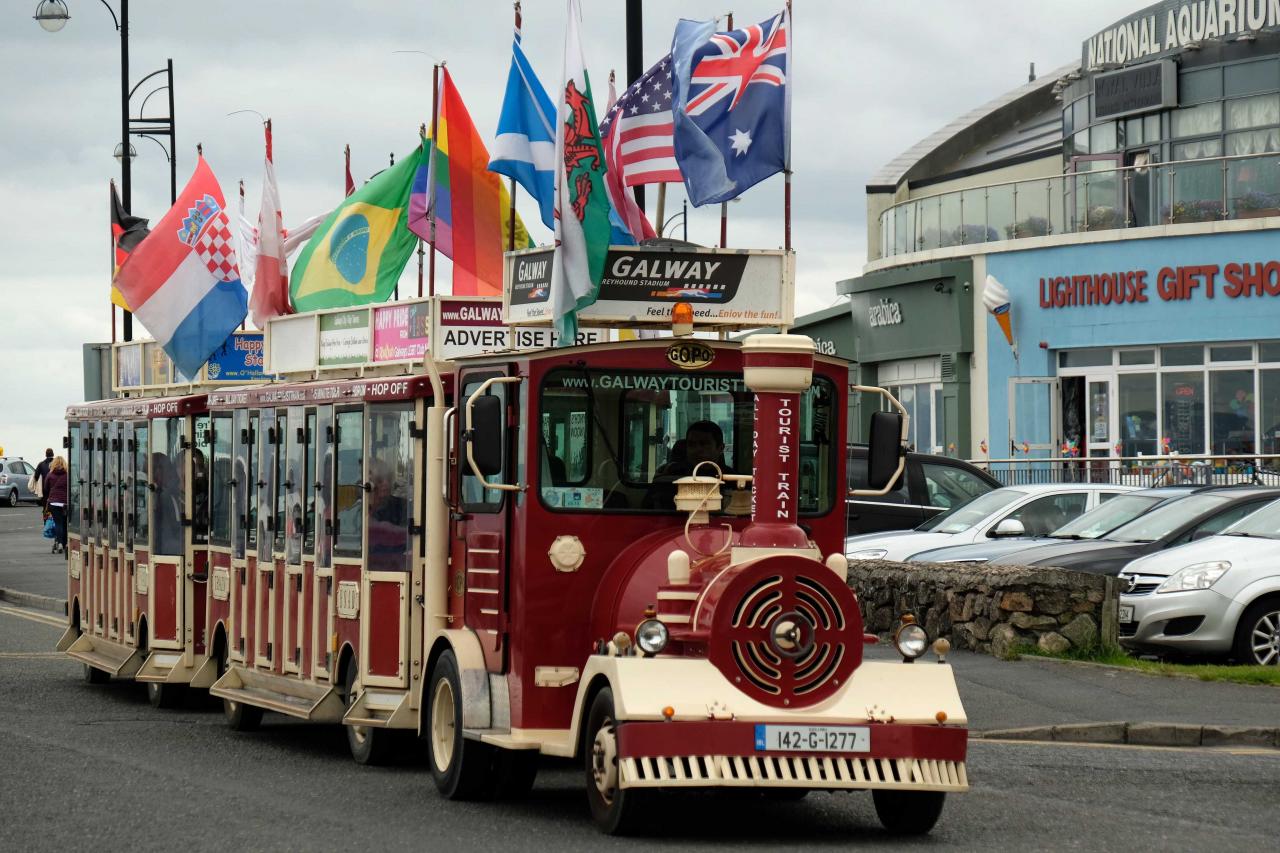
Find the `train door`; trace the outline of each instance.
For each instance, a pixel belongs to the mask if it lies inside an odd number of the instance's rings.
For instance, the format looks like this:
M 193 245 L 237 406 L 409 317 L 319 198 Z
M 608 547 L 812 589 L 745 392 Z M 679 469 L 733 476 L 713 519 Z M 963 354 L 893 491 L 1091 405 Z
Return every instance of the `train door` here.
M 290 407 L 280 421 L 283 425 L 282 452 L 279 456 L 280 481 L 276 491 L 284 499 L 277 518 L 277 526 L 283 536 L 284 566 L 282 600 L 281 660 L 283 673 L 300 673 L 302 668 L 304 577 L 302 557 L 306 510 L 306 497 L 309 493 L 306 460 L 308 441 L 305 413 L 303 407 Z
M 279 438 L 275 409 L 263 409 L 258 413 L 259 465 L 256 483 L 258 509 L 256 570 L 254 580 L 254 664 L 259 667 L 271 669 L 274 661 L 274 639 L 276 625 L 274 540 L 276 523 L 275 508 L 276 474 Z
M 364 497 L 365 557 L 362 588 L 361 650 L 363 686 L 408 687 L 409 603 L 413 562 L 413 535 L 421 531 L 414 525 L 415 445 L 413 407 L 410 403 L 371 404 L 368 408 Z
M 308 416 L 309 426 L 313 419 L 314 474 L 309 479 L 314 480 L 314 502 L 309 529 L 314 537 L 314 565 L 312 605 L 310 611 L 310 629 L 307 642 L 311 650 L 311 667 L 314 678 L 331 678 L 332 637 L 334 630 L 334 605 L 333 548 L 336 520 L 334 513 L 334 487 L 336 438 L 333 406 L 321 406 Z M 312 550 L 304 546 L 304 554 L 311 554 Z
M 105 637 L 108 631 L 107 614 L 108 591 L 107 532 L 108 524 L 106 502 L 106 423 L 94 422 L 92 443 L 93 451 L 92 509 L 93 517 L 91 544 L 93 571 L 93 604 L 95 633 Z
M 134 515 L 132 494 L 135 480 L 135 424 L 130 421 L 119 425 L 120 441 L 118 495 L 117 505 L 120 521 L 118 532 L 119 540 L 119 570 L 121 590 L 120 594 L 122 618 L 122 635 L 132 646 L 136 640 L 134 628 L 134 616 L 136 612 L 136 594 L 133 583 Z
M 228 656 L 230 660 L 245 663 L 247 656 L 246 639 L 252 613 L 250 587 L 251 570 L 249 554 L 256 546 L 256 455 L 254 451 L 255 426 L 249 410 L 240 409 L 233 412 L 232 428 L 233 454 L 231 531 L 232 553 L 232 575 L 229 596 L 228 641 Z
M 364 553 L 364 517 L 363 506 L 365 478 L 364 459 L 364 416 L 363 406 L 335 410 L 333 505 L 332 515 L 333 547 L 332 572 L 334 617 L 331 646 L 335 651 L 348 644 L 357 649 L 360 643 L 360 616 L 362 601 L 362 564 Z M 331 670 L 331 677 L 335 682 L 352 676 L 349 671 Z M 353 664 L 358 667 L 361 662 L 358 658 Z
M 81 441 L 81 428 L 79 422 L 70 422 L 66 442 L 69 470 L 67 517 L 68 537 L 67 543 L 68 559 L 68 602 L 78 602 L 79 613 L 85 614 L 85 593 L 82 560 L 84 552 L 81 535 L 82 528 L 83 486 L 85 475 Z M 81 620 L 85 625 L 88 621 L 87 616 Z
M 211 416 L 212 434 L 209 479 L 209 511 L 207 573 L 209 580 L 209 612 L 204 619 L 211 631 L 219 619 L 223 620 L 224 629 L 229 630 L 227 626 L 232 614 L 233 571 L 231 566 L 233 501 L 235 482 L 233 447 L 233 416 L 231 412 L 217 412 Z M 217 652 L 210 647 L 210 654 Z
M 467 399 L 488 380 L 505 376 L 501 371 L 484 369 L 463 374 L 458 406 L 457 424 L 460 431 L 455 442 L 455 452 L 458 458 L 456 494 L 460 508 L 451 545 L 451 565 L 462 568 L 464 624 L 477 632 L 489 671 L 504 671 L 508 620 L 506 604 L 510 499 L 505 491 L 486 489 L 472 473 L 466 461 L 466 449 L 461 440 L 461 430 L 465 429 Z M 485 394 L 499 397 L 507 414 L 502 425 L 503 471 L 486 477 L 490 482 L 510 482 L 511 456 L 511 425 L 519 421 L 512 416 L 512 396 L 509 384 L 491 384 Z
M 104 563 L 106 574 L 107 598 L 106 618 L 108 625 L 107 636 L 118 641 L 123 639 L 122 622 L 122 600 L 123 590 L 121 566 L 123 549 L 122 532 L 123 515 L 121 511 L 120 498 L 121 468 L 120 464 L 121 446 L 121 424 L 115 420 L 105 423 L 106 461 L 103 489 L 106 517 L 106 552 Z
M 184 417 L 154 418 L 151 423 L 151 471 L 150 475 L 152 552 L 148 566 L 137 565 L 138 587 L 147 593 L 149 645 L 150 649 L 181 649 L 183 644 L 186 611 L 185 576 L 187 502 L 183 474 L 183 447 L 189 440 L 186 435 L 188 420 Z
M 150 480 L 148 470 L 150 452 L 149 439 L 150 433 L 149 422 L 144 420 L 130 424 L 131 438 L 126 444 L 130 460 L 126 516 L 127 580 L 129 587 L 129 611 L 134 641 L 138 640 L 137 623 L 141 605 L 138 597 L 147 591 L 140 586 L 141 574 L 150 564 L 150 519 L 149 510 Z

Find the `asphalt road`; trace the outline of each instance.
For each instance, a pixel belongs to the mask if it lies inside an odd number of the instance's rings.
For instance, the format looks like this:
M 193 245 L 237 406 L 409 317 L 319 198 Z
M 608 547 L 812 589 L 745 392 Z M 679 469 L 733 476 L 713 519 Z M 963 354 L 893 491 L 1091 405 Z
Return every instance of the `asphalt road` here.
M 60 633 L 47 614 L 0 606 L 0 850 L 125 849 L 129 850 L 335 850 L 370 849 L 555 850 L 640 849 L 660 842 L 664 849 L 791 849 L 798 846 L 878 849 L 904 846 L 881 832 L 866 794 L 814 794 L 794 805 L 734 795 L 671 796 L 659 803 L 648 839 L 605 839 L 589 823 L 578 769 L 562 764 L 545 765 L 530 799 L 517 803 L 464 804 L 442 801 L 421 765 L 363 769 L 350 761 L 341 729 L 300 724 L 270 715 L 260 732 L 240 735 L 225 728 L 219 711 L 194 705 L 175 711 L 154 711 L 139 687 L 125 682 L 93 687 L 82 682 L 80 666 L 50 651 Z M 952 796 L 930 839 L 909 844 L 933 849 L 1124 850 L 1273 849 L 1276 836 L 1276 804 L 1280 802 L 1280 751 L 1225 751 L 972 742 L 970 750 L 971 793 Z
M 66 564 L 63 556 L 50 553 L 52 542 L 43 538 L 41 512 L 38 507 L 24 504 L 17 508 L 10 508 L 6 505 L 0 507 L 0 586 L 25 592 L 65 599 L 67 595 Z

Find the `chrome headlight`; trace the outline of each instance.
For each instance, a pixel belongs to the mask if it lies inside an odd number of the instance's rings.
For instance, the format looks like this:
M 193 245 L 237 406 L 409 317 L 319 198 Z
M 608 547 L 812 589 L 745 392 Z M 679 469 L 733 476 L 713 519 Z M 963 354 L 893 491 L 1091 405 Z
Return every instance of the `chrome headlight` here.
M 846 553 L 847 559 L 857 559 L 864 560 L 881 559 L 885 557 L 888 552 L 886 548 L 869 548 Z
M 907 623 L 900 626 L 894 636 L 894 643 L 898 651 L 905 658 L 913 660 L 924 654 L 929 647 L 929 638 L 926 630 L 916 623 Z
M 1227 561 L 1210 561 L 1187 566 L 1177 571 L 1160 584 L 1155 592 L 1162 593 L 1208 589 L 1230 569 L 1231 563 Z
M 669 633 L 665 624 L 657 619 L 646 619 L 637 628 L 635 634 L 636 644 L 646 656 L 656 655 L 663 651 L 669 640 Z

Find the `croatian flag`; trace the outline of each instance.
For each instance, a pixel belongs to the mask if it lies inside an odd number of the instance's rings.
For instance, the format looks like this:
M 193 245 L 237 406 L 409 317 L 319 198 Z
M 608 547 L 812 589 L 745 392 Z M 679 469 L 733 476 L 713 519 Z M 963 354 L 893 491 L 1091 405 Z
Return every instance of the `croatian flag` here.
M 247 312 L 247 292 L 239 277 L 232 224 L 226 211 L 224 196 L 207 162 L 200 156 L 194 174 L 175 203 L 120 269 L 116 283 L 142 324 L 162 346 L 183 376 L 193 378 L 214 352 L 244 320 Z

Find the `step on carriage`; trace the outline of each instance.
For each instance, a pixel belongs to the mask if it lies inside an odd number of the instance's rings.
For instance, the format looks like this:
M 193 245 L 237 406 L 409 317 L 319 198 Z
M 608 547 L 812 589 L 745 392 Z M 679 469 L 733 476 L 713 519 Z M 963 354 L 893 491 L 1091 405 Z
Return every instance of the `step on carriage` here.
M 903 661 L 865 661 L 862 622 L 843 553 L 847 410 L 851 387 L 846 362 L 817 354 L 804 336 L 766 333 L 725 341 L 725 331 L 791 323 L 790 253 L 632 247 L 610 249 L 601 299 L 580 318 L 585 328 L 661 323 L 680 333 L 694 326 L 720 335 L 619 341 L 596 331 L 573 347 L 547 348 L 549 251 L 509 254 L 503 301 L 442 298 L 300 315 L 270 321 L 264 346 L 269 379 L 233 386 L 210 379 L 67 409 L 72 484 L 68 554 L 69 627 L 59 647 L 84 664 L 91 682 L 114 676 L 145 682 L 155 705 L 174 705 L 188 688 L 208 688 L 234 729 L 254 728 L 267 712 L 345 726 L 354 758 L 372 764 L 419 746 L 441 793 L 455 799 L 517 796 L 531 788 L 541 755 L 575 760 L 581 766 L 592 816 L 607 833 L 635 829 L 655 791 L 680 788 L 748 788 L 766 791 L 870 790 L 882 822 L 894 832 L 928 832 L 948 792 L 966 791 L 966 719 L 940 639 L 935 664 L 906 666 L 929 652 L 931 637 L 907 621 L 894 639 Z M 878 412 L 872 423 L 871 484 L 886 489 L 901 469 L 902 417 Z M 477 328 L 526 333 L 535 347 L 467 353 Z

